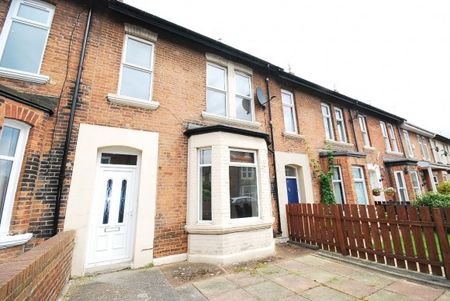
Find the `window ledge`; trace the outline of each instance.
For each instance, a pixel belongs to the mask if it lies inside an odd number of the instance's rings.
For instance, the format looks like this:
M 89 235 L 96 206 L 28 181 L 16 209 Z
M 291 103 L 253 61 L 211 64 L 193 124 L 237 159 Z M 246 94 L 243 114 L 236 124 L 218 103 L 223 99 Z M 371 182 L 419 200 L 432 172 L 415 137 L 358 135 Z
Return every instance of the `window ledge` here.
M 299 133 L 287 132 L 283 132 L 283 136 L 286 136 L 284 137 L 294 139 L 301 140 L 305 140 L 305 135 L 297 134 Z
M 14 235 L 1 235 L 0 238 L 0 249 L 3 249 L 15 246 L 22 245 L 29 241 L 32 237 L 32 233 L 24 233 L 26 234 Z
M 272 227 L 272 221 L 266 222 L 259 221 L 259 222 L 253 224 L 249 224 L 241 225 L 243 224 L 235 225 L 226 225 L 228 226 L 220 225 L 203 224 L 195 225 L 186 225 L 185 227 L 186 231 L 190 234 L 216 235 L 220 235 L 239 232 L 252 231 L 263 229 L 267 229 Z
M 354 145 L 354 144 L 346 142 L 340 141 L 338 141 L 326 139 L 325 142 L 326 143 L 332 144 L 335 145 L 349 147 L 353 147 Z
M 395 152 L 397 151 L 386 151 L 387 154 L 396 155 L 402 155 L 403 157 L 403 153 L 401 152 L 397 152 L 399 151 Z
M 364 149 L 370 151 L 375 151 L 375 147 L 369 146 L 364 146 Z
M 50 77 L 43 75 L 30 73 L 6 68 L 1 68 L 0 66 L 0 76 L 13 79 L 26 81 L 29 82 L 40 84 L 44 84 L 48 82 Z
M 114 94 L 107 94 L 107 99 L 112 103 L 142 108 L 153 110 L 156 110 L 160 105 L 160 103 L 152 100 L 148 101 L 136 98 L 124 96 L 122 96 Z
M 240 126 L 244 126 L 252 128 L 258 128 L 262 125 L 258 122 L 242 120 L 234 118 L 226 117 L 206 112 L 202 112 L 202 115 L 203 119 L 208 120 L 220 122 L 227 124 Z

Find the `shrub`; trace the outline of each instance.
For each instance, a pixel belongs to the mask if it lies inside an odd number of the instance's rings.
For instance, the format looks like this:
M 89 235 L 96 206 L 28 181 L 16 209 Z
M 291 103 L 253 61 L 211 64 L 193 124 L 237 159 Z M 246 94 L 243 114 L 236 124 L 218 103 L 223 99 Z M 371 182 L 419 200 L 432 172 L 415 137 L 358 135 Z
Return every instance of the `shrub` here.
M 428 192 L 424 194 L 417 197 L 416 201 L 414 203 L 415 206 L 420 207 L 418 206 L 437 207 L 450 207 L 450 194 L 444 194 L 433 192 Z
M 449 195 L 450 195 L 450 182 L 444 182 L 440 184 L 437 187 L 437 191 L 442 194 Z
M 320 183 L 321 203 L 324 204 L 334 204 L 336 203 L 335 198 L 332 187 L 332 179 L 330 175 L 322 173 L 320 176 Z

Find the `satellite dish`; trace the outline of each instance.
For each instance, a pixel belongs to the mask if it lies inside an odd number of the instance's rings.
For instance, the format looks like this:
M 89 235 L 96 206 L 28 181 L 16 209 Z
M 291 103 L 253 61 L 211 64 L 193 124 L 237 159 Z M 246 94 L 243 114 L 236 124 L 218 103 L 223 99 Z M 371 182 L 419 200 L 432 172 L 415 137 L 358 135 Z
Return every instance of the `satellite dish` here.
M 265 107 L 265 105 L 267 102 L 267 98 L 262 88 L 261 87 L 257 87 L 256 92 L 257 99 L 261 106 Z

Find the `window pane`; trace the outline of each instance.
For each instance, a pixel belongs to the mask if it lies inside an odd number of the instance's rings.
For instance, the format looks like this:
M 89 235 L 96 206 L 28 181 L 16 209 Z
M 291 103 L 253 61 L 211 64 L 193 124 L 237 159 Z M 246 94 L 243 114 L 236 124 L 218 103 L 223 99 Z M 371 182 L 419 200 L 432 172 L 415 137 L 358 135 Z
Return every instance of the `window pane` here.
M 123 180 L 122 183 L 121 188 L 120 203 L 119 208 L 118 223 L 123 223 L 124 217 L 124 212 L 126 197 L 127 184 L 127 180 Z
M 205 150 L 201 150 L 200 157 L 200 164 L 211 164 L 211 149 L 203 149 Z
M 22 3 L 23 4 L 20 4 L 17 16 L 22 18 L 31 20 L 39 23 L 46 24 L 48 23 L 48 19 L 50 15 L 50 12 L 46 10 L 30 6 Z
M 367 200 L 366 195 L 364 184 L 361 182 L 356 182 L 355 185 L 356 192 L 357 196 L 357 200 L 358 204 L 367 204 Z
M 209 166 L 205 167 L 201 167 L 200 172 L 200 181 L 201 197 L 200 208 L 201 216 L 201 220 L 212 220 L 211 207 L 211 168 L 212 167 Z
M 293 111 L 292 107 L 283 106 L 285 107 L 283 107 L 284 114 L 285 130 L 289 132 L 296 132 L 295 124 L 293 115 Z
M 129 37 L 127 40 L 126 53 L 126 57 L 125 59 L 126 63 L 133 64 L 144 68 L 151 69 L 151 65 L 152 45 L 138 41 Z
M 230 151 L 230 162 L 245 163 L 254 163 L 255 161 L 254 157 L 254 153 L 250 152 L 234 151 Z
M 226 76 L 225 69 L 219 68 L 208 64 L 207 67 L 207 84 L 209 87 L 213 87 L 221 90 L 225 90 L 225 82 Z
M 357 167 L 354 167 L 352 168 L 353 176 L 355 179 L 361 179 L 362 177 L 362 169 Z
M 251 105 L 251 101 L 248 99 L 243 98 L 239 97 L 236 97 L 236 118 L 239 119 L 247 120 L 251 121 L 252 119 Z
M 286 166 L 285 169 L 285 173 L 287 177 L 295 177 L 297 176 L 296 171 L 296 169 L 295 168 L 290 166 Z
M 123 96 L 127 96 L 145 100 L 149 100 L 150 96 L 151 74 L 149 73 L 123 66 L 122 75 L 120 94 Z
M 287 104 L 292 105 L 293 103 L 293 99 L 291 94 L 286 93 L 282 93 L 282 100 L 283 104 Z
M 254 217 L 258 216 L 258 206 L 257 185 L 257 181 L 256 177 L 247 177 L 243 178 L 241 170 L 244 167 L 238 167 L 230 166 L 229 171 L 230 193 L 230 217 L 233 219 L 237 218 Z M 256 173 L 256 168 L 253 167 L 249 168 L 246 169 L 251 169 L 253 173 Z
M 3 211 L 5 203 L 6 196 L 12 165 L 13 161 L 3 160 L 0 159 L 0 225 L 3 214 Z
M 236 79 L 236 90 L 237 94 L 249 97 L 251 96 L 250 85 L 250 79 L 249 77 L 238 74 L 235 75 Z
M 116 165 L 114 164 L 121 165 L 136 165 L 137 163 L 137 156 L 135 155 L 115 154 L 109 153 L 102 153 L 101 160 L 101 164 L 111 164 Z
M 338 167 L 334 167 L 333 170 L 333 180 L 341 180 L 341 177 L 340 172 Z
M 7 39 L 2 58 L 1 57 L 0 66 L 3 67 L 27 72 L 34 73 L 38 73 L 41 61 L 41 57 L 43 53 L 47 34 L 47 30 L 31 26 L 16 22 L 13 22 Z
M 334 182 L 336 183 L 333 183 L 333 188 L 334 194 L 336 201 L 336 203 L 341 204 L 343 204 L 344 203 L 342 187 L 342 183 L 338 182 Z
M 15 154 L 16 149 L 18 140 L 20 134 L 20 130 L 15 128 L 12 128 L 7 126 L 3 126 L 3 127 L 0 134 L 0 155 L 9 156 L 13 157 Z
M 227 115 L 226 114 L 226 95 L 224 92 L 220 92 L 209 90 L 207 92 L 207 112 L 212 113 L 223 116 Z
M 322 105 L 321 107 L 322 113 L 324 116 L 328 116 L 329 115 L 329 111 L 328 106 L 326 106 Z
M 397 179 L 400 187 L 402 188 L 404 187 L 403 178 L 401 173 L 396 173 Z

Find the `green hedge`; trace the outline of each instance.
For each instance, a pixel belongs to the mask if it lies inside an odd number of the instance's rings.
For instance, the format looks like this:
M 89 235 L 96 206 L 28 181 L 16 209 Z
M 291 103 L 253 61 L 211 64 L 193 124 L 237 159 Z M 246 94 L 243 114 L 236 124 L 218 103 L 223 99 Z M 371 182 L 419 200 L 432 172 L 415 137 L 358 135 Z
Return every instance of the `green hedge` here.
M 450 194 L 444 194 L 432 192 L 428 192 L 424 194 L 419 196 L 414 203 L 415 206 L 440 207 L 450 207 Z
M 444 182 L 440 184 L 437 187 L 437 191 L 442 194 L 449 195 L 450 195 L 450 182 Z

